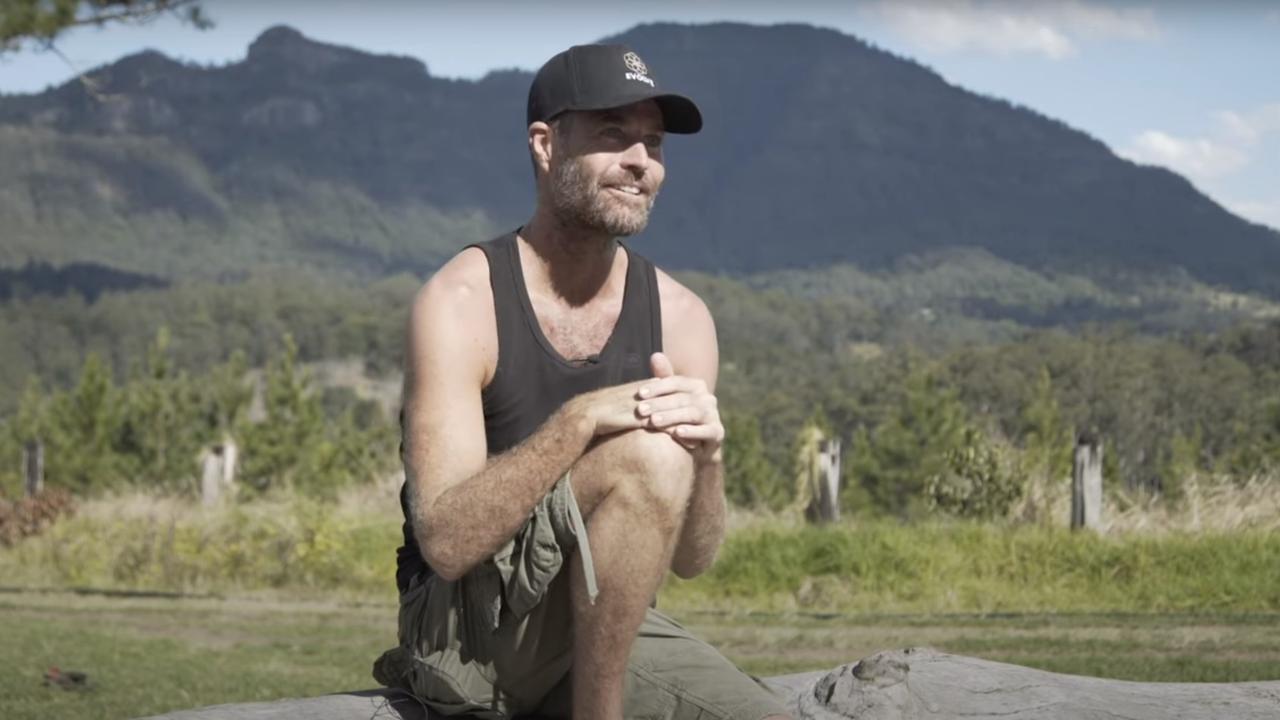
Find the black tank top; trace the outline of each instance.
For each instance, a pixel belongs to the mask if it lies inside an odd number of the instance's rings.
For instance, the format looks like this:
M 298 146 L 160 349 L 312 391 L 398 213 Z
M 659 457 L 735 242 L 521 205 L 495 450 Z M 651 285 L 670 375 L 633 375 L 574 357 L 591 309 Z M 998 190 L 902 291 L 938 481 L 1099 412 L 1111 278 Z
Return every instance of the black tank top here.
M 652 353 L 662 351 L 662 327 L 655 266 L 623 245 L 628 261 L 622 306 L 612 334 L 599 354 L 577 363 L 561 356 L 545 337 L 539 325 L 525 286 L 515 232 L 475 246 L 487 255 L 495 310 L 498 341 L 498 362 L 493 378 L 481 393 L 488 453 L 491 457 L 506 451 L 527 438 L 569 398 L 596 389 L 651 377 L 648 359 Z M 402 593 L 416 574 L 431 571 L 420 553 L 412 527 L 406 488 L 402 487 L 400 500 L 405 519 L 403 527 L 403 546 L 397 549 L 397 585 Z

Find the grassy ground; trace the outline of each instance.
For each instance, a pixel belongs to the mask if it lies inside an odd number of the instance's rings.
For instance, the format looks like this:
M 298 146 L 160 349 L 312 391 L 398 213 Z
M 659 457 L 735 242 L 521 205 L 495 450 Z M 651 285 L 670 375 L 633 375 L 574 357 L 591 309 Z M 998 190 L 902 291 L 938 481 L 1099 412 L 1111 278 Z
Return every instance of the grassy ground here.
M 385 603 L 348 604 L 263 597 L 235 599 L 122 598 L 66 593 L 9 592 L 0 599 L 0 717 L 17 720 L 53 717 L 124 718 L 208 704 L 319 694 L 370 687 L 369 667 L 373 658 L 394 640 L 394 607 Z M 831 616 L 731 613 L 667 607 L 670 612 L 749 671 L 764 675 L 830 668 L 884 649 L 917 645 L 1060 671 L 1129 679 L 1171 681 L 1231 681 L 1280 679 L 1280 615 L 1271 613 L 1183 615 L 1092 614 L 944 615 L 865 615 Z M 45 669 L 52 666 L 88 672 L 95 686 L 90 691 L 70 692 L 40 684 Z
M 1280 678 L 1280 542 L 1280 501 L 1265 505 L 1267 522 L 1224 522 L 1152 523 L 1154 513 L 1133 518 L 1099 536 L 1040 525 L 860 522 L 811 529 L 780 518 L 736 516 L 716 566 L 694 582 L 673 581 L 662 594 L 662 606 L 749 671 L 765 675 L 831 668 L 881 650 L 916 645 L 1058 671 L 1129 679 L 1167 681 L 1233 681 Z M 400 540 L 395 487 L 389 484 L 326 503 L 291 497 L 269 498 L 217 510 L 203 510 L 182 499 L 138 495 L 89 501 L 70 519 L 0 552 L 0 617 L 0 718 L 119 718 L 209 704 L 309 695 L 370 687 L 370 662 L 394 641 L 394 549 Z M 41 686 L 42 673 L 54 666 L 88 672 L 97 687 L 82 693 Z M 118 597 L 68 592 L 75 587 L 223 594 L 231 599 Z M 1223 507 L 1242 508 L 1256 497 L 1236 492 Z
M 1268 527 L 1131 532 L 1081 533 L 1036 524 L 1010 525 L 934 521 L 909 525 L 881 520 L 809 528 L 781 518 L 737 518 L 714 567 L 692 582 L 672 582 L 663 601 L 683 606 L 757 610 L 862 613 L 885 611 L 927 613 L 1060 612 L 1280 612 L 1280 532 Z M 0 550 L 0 574 L 4 585 L 27 587 L 88 587 L 241 594 L 265 589 L 393 601 L 394 555 L 401 541 L 399 508 L 392 488 L 381 494 L 354 494 L 334 504 L 289 497 L 258 500 L 217 510 L 203 510 L 184 500 L 139 495 L 88 501 L 78 513 L 43 534 Z

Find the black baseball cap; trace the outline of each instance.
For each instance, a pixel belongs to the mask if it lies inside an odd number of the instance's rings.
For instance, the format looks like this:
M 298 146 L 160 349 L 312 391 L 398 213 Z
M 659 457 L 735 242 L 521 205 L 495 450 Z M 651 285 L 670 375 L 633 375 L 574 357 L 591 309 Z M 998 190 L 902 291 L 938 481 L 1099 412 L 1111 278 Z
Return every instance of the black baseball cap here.
M 697 133 L 702 128 L 702 117 L 695 103 L 685 96 L 660 90 L 647 65 L 634 51 L 623 45 L 592 44 L 574 46 L 552 57 L 537 72 L 528 94 L 527 125 L 539 121 L 548 121 L 563 112 L 574 110 L 599 110 L 622 106 L 649 99 L 655 100 L 663 115 L 665 132 L 681 134 Z

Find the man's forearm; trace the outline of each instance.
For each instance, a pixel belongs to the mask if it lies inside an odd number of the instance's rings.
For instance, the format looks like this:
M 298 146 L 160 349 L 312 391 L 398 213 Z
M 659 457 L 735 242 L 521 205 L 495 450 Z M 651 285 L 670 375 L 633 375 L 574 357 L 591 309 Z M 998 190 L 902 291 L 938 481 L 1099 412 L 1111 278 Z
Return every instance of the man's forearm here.
M 717 460 L 699 466 L 695 472 L 694 486 L 686 513 L 684 523 L 672 561 L 672 569 L 680 577 L 689 578 L 699 575 L 710 567 L 724 538 L 726 509 L 722 463 Z
M 541 499 L 585 451 L 593 435 L 584 418 L 566 405 L 519 445 L 490 459 L 482 471 L 444 491 L 428 504 L 425 499 L 410 495 L 414 529 L 421 551 L 436 572 L 449 579 L 459 577 L 494 553 L 515 534 Z M 410 460 L 406 472 L 420 471 L 426 463 Z

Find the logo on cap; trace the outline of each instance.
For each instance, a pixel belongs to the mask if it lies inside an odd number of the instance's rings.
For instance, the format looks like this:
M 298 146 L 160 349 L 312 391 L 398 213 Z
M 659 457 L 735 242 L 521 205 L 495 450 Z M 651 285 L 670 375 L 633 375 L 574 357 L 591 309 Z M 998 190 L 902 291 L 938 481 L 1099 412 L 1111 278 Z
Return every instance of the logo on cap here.
M 642 82 L 652 87 L 656 87 L 654 81 L 647 75 L 647 67 L 637 54 L 633 52 L 628 52 L 623 55 L 623 61 L 629 71 L 624 74 L 625 79 Z
M 635 73 L 642 75 L 648 75 L 647 66 L 635 52 L 627 52 L 623 57 L 624 63 L 628 69 Z

